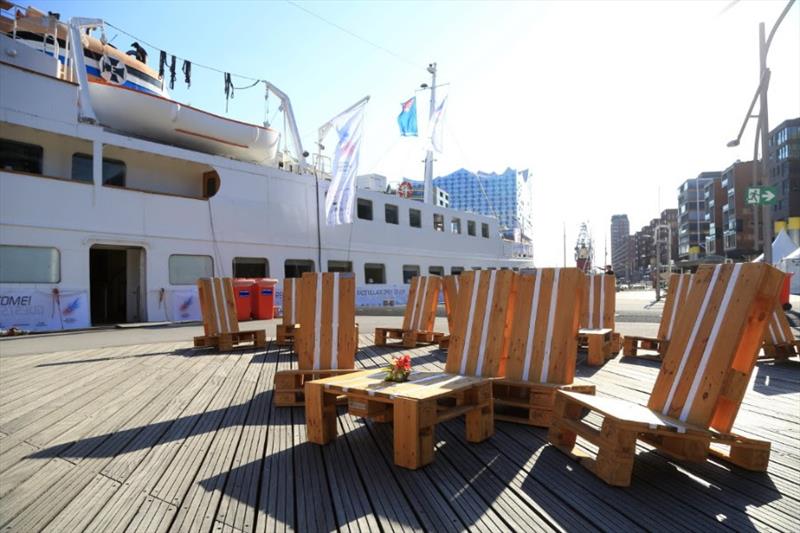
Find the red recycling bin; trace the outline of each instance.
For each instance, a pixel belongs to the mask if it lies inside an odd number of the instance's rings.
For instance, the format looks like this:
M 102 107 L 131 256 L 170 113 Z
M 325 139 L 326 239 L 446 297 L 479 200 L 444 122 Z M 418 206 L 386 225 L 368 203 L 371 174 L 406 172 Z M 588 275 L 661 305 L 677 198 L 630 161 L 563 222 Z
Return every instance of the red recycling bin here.
M 248 278 L 234 278 L 233 283 L 234 296 L 236 302 L 237 318 L 239 321 L 250 320 L 251 316 L 252 305 L 253 296 L 252 291 L 255 280 Z
M 780 297 L 780 302 L 783 308 L 787 310 L 791 308 L 790 300 L 790 296 L 791 278 L 794 273 L 786 273 L 781 290 Z
M 264 278 L 254 280 L 252 287 L 253 294 L 252 307 L 252 316 L 258 320 L 265 320 L 274 318 L 274 307 L 275 287 L 278 281 L 276 279 Z

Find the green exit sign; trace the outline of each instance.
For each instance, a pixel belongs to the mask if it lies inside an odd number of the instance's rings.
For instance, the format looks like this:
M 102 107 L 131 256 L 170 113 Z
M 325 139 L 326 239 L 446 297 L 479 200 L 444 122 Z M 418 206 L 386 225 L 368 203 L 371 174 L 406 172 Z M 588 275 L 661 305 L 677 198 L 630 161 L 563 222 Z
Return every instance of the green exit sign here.
M 751 187 L 747 188 L 746 197 L 746 203 L 752 205 L 775 205 L 777 198 L 777 192 L 775 187 L 770 187 L 766 186 L 764 187 Z

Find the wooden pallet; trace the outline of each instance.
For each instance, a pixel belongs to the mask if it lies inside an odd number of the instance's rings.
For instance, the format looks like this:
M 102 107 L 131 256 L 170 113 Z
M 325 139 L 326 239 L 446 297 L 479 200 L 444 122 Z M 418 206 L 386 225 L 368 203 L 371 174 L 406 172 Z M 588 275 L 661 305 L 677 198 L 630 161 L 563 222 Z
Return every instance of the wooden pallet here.
M 614 358 L 614 342 L 613 331 L 607 328 L 605 329 L 580 329 L 578 333 L 578 346 L 587 349 L 587 364 L 590 366 L 601 366 L 609 359 Z
M 238 323 L 232 280 L 231 278 L 217 278 L 201 278 L 197 281 L 199 300 L 203 319 L 204 335 L 194 337 L 194 347 L 213 347 L 221 351 L 229 351 L 235 346 L 245 342 L 252 342 L 255 347 L 266 347 L 266 330 L 258 330 L 240 331 Z
M 405 309 L 403 323 L 401 328 L 375 328 L 374 343 L 377 347 L 387 345 L 387 340 L 392 339 L 401 340 L 402 347 L 413 348 L 420 344 L 430 344 L 437 343 L 439 338 L 445 334 L 433 331 L 441 286 L 441 278 L 437 276 L 416 276 L 411 281 L 409 292 L 408 302 Z
M 615 330 L 616 279 L 614 275 L 604 274 L 586 274 L 587 282 L 584 286 L 580 319 L 580 329 L 607 329 Z
M 697 310 L 688 309 L 685 305 L 689 292 L 692 286 L 693 274 L 670 274 L 667 293 L 656 338 L 640 336 L 625 336 L 623 344 L 623 355 L 627 357 L 641 357 L 660 361 L 668 348 L 669 340 L 672 336 L 677 316 L 681 313 L 690 313 Z M 640 354 L 638 350 L 645 350 L 655 353 Z
M 765 330 L 763 345 L 763 359 L 772 359 L 776 361 L 784 361 L 800 354 L 800 342 L 795 338 L 785 312 L 780 302 L 776 302 L 775 306 L 770 315 L 768 324 Z
M 444 277 L 442 282 L 445 308 L 448 325 L 448 332 L 452 331 L 454 327 L 454 321 L 455 309 L 458 304 L 458 296 L 460 285 L 460 278 L 457 274 Z M 449 346 L 450 337 L 449 333 L 439 338 L 438 345 L 440 350 L 447 350 Z
M 275 372 L 276 406 L 302 405 L 304 383 L 317 375 L 353 370 L 355 366 L 355 355 L 357 347 L 358 329 L 355 323 L 355 279 L 353 273 L 304 273 L 298 284 L 296 292 L 298 305 L 297 317 L 301 326 L 295 329 L 294 349 L 298 357 L 298 369 Z
M 297 326 L 299 328 L 299 290 L 300 278 L 285 278 L 283 283 L 282 302 L 282 323 L 276 326 L 276 344 L 283 346 L 290 346 L 294 341 Z
M 544 383 L 516 382 L 506 379 L 493 381 L 493 392 L 496 420 L 505 421 L 547 428 L 551 425 L 553 418 L 553 410 L 557 390 L 563 390 L 595 395 L 595 386 L 590 384 L 557 385 Z
M 548 437 L 550 442 L 581 461 L 598 476 L 611 485 L 629 486 L 637 438 L 680 460 L 703 461 L 711 454 L 748 469 L 764 471 L 768 463 L 769 442 L 746 439 L 731 432 L 735 418 L 749 383 L 772 305 L 780 290 L 783 274 L 769 265 L 749 263 L 700 266 L 694 280 L 694 287 L 687 297 L 686 307 L 692 311 L 680 314 L 648 403 L 647 407 L 613 398 L 601 398 L 575 393 L 559 391 L 556 396 L 553 422 Z M 578 436 L 599 447 L 595 457 L 583 457 L 575 447 Z M 600 428 L 580 419 L 586 408 L 603 417 Z
M 384 382 L 385 372 L 373 369 L 307 382 L 305 386 L 307 436 L 309 443 L 326 444 L 337 437 L 337 399 L 344 395 L 347 399 L 349 412 L 355 416 L 371 418 L 381 422 L 394 422 L 394 464 L 409 469 L 417 469 L 430 463 L 434 460 L 435 429 L 437 424 L 461 416 L 465 417 L 467 442 L 480 442 L 490 437 L 494 432 L 492 405 L 491 382 L 475 377 L 433 372 L 416 372 L 404 383 Z

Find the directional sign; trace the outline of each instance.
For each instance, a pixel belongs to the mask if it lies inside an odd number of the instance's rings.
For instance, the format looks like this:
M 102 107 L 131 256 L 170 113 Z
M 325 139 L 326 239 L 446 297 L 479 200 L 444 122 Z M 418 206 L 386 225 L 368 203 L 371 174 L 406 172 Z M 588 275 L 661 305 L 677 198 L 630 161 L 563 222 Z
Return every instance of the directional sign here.
M 777 191 L 775 187 L 770 187 L 767 186 L 763 187 L 751 187 L 747 188 L 746 197 L 746 203 L 752 205 L 772 205 L 776 203 L 777 199 Z

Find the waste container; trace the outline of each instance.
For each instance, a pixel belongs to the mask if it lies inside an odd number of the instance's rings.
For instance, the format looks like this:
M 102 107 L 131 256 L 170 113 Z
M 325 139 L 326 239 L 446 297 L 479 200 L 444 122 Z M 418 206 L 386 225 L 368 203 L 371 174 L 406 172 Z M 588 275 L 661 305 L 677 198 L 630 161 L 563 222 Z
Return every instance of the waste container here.
M 274 305 L 275 287 L 277 283 L 277 279 L 265 278 L 261 278 L 254 280 L 252 287 L 253 294 L 252 307 L 252 315 L 255 319 L 260 320 L 272 319 L 274 316 Z
M 239 321 L 250 320 L 251 318 L 253 295 L 253 287 L 255 280 L 250 278 L 234 278 L 233 283 L 234 296 L 236 302 L 237 318 Z
M 790 298 L 790 294 L 791 278 L 794 273 L 786 273 L 781 290 L 780 297 L 780 302 L 784 310 L 788 310 L 791 309 Z

